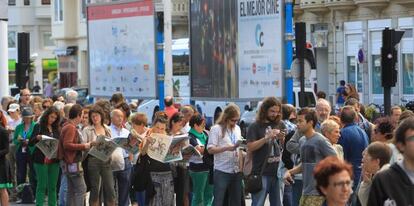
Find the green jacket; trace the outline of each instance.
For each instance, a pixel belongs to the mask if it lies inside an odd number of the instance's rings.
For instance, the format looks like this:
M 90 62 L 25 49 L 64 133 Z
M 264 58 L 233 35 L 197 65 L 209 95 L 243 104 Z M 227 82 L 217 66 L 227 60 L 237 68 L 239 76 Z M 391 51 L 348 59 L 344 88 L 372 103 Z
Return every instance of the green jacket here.
M 16 146 L 16 151 L 19 151 L 22 145 L 21 140 L 20 142 L 18 138 L 19 136 L 23 138 L 24 136 L 24 122 L 22 122 L 22 123 L 17 126 L 16 126 L 13 139 L 13 142 Z M 33 120 L 28 131 L 26 135 L 26 139 L 29 140 L 32 134 L 35 123 Z M 30 153 L 32 153 L 34 149 L 34 147 L 32 146 L 28 146 L 29 148 Z

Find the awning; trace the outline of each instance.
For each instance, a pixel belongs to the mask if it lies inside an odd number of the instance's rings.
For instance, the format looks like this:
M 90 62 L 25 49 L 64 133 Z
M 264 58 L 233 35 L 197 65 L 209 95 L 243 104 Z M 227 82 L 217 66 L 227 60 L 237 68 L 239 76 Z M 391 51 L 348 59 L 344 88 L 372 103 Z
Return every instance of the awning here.
M 57 70 L 58 66 L 58 62 L 57 59 L 42 59 L 42 69 L 45 71 L 50 71 Z
M 59 48 L 54 50 L 54 54 L 57 56 L 61 56 L 76 55 L 76 54 L 78 47 L 76 46 L 69 46 L 65 48 Z
M 14 72 L 16 68 L 16 60 L 14 59 L 9 59 L 8 62 L 8 68 L 9 72 Z

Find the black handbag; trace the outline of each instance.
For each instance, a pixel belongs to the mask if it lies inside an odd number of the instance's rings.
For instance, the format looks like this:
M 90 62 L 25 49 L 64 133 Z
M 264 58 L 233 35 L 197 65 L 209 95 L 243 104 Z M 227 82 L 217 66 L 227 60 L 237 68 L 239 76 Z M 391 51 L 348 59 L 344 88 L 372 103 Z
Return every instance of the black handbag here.
M 260 173 L 261 174 L 254 174 L 252 173 L 245 178 L 245 187 L 246 191 L 253 194 L 258 192 L 262 190 L 262 175 L 265 168 L 267 164 L 267 160 L 270 154 L 272 144 L 269 144 L 268 154 L 266 156 L 262 165 L 262 167 Z

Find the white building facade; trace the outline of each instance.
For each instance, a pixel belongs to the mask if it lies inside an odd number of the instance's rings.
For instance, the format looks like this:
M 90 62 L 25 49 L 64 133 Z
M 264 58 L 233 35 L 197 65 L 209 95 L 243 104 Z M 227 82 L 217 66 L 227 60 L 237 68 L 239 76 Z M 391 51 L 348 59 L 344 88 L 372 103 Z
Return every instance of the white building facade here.
M 51 19 L 50 0 L 8 0 L 8 40 L 9 62 L 8 66 L 9 72 L 9 79 L 11 85 L 15 83 L 15 63 L 17 59 L 17 34 L 20 32 L 26 32 L 30 34 L 30 52 L 31 56 L 34 61 L 35 68 L 33 70 L 30 74 L 30 78 L 29 87 L 32 87 L 35 81 L 38 81 L 41 87 L 43 88 L 42 83 L 45 80 L 53 80 L 57 73 L 57 62 L 54 54 L 55 44 L 51 37 L 52 36 L 51 29 Z
M 313 44 L 317 63 L 317 88 L 327 93 L 331 101 L 335 101 L 335 93 L 341 79 L 356 85 L 359 92 L 361 101 L 365 104 L 374 103 L 383 105 L 383 90 L 381 86 L 381 57 L 380 52 L 382 44 L 382 30 L 387 27 L 406 31 L 398 48 L 398 79 L 397 86 L 392 89 L 392 104 L 400 105 L 402 99 L 414 100 L 414 66 L 413 62 L 414 46 L 413 32 L 414 28 L 414 0 L 303 0 L 295 2 L 295 21 L 307 22 L 307 40 Z
M 80 87 L 88 87 L 89 74 L 88 63 L 87 32 L 86 11 L 87 5 L 99 3 L 111 2 L 111 0 L 51 0 L 52 18 L 51 17 L 52 33 L 52 39 L 54 39 L 56 43 L 55 56 L 56 54 L 59 64 L 59 79 L 60 87 L 71 87 L 75 86 Z M 172 32 L 173 38 L 181 38 L 188 37 L 188 0 L 172 0 Z M 161 0 L 155 0 L 156 10 L 159 11 L 163 9 Z

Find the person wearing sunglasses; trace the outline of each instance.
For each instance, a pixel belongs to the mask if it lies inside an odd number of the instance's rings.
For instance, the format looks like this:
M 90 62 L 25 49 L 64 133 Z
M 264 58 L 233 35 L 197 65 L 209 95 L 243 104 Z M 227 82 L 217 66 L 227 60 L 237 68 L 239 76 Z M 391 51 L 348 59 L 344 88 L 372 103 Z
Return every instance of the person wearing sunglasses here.
M 393 141 L 394 137 L 393 133 L 395 129 L 395 127 L 392 119 L 388 117 L 384 117 L 376 120 L 372 132 L 371 136 L 372 138 L 372 142 L 383 142 L 388 144 L 392 151 L 392 155 L 390 160 L 389 163 L 392 164 L 402 159 L 402 155 L 398 150 L 396 146 Z
M 373 180 L 368 200 L 368 205 L 414 205 L 414 132 L 414 118 L 410 117 L 403 121 L 397 128 L 395 132 L 395 138 L 396 146 L 403 155 L 403 159 L 391 165 L 391 167 L 376 174 Z
M 316 181 L 316 188 L 320 194 L 324 196 L 325 200 L 321 206 L 346 206 L 350 197 L 352 193 L 353 179 L 353 174 L 352 165 L 342 160 L 336 156 L 330 156 L 320 161 L 315 167 L 313 175 Z

